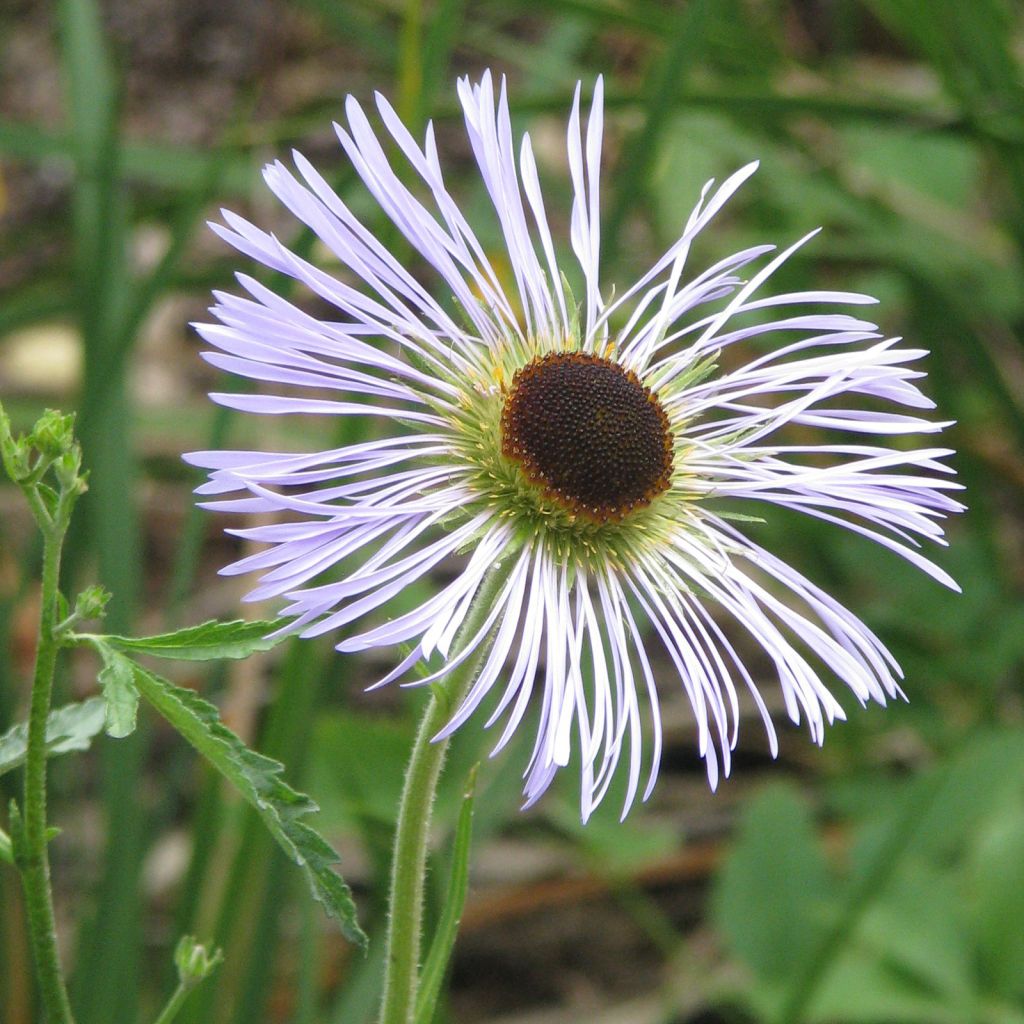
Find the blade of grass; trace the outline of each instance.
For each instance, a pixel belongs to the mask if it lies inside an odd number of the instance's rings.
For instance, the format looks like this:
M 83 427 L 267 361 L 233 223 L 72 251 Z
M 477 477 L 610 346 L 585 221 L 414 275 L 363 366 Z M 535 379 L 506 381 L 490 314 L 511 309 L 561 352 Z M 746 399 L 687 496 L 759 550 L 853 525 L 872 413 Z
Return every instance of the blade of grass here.
M 422 23 L 423 19 L 422 0 L 405 0 L 404 14 L 399 39 L 400 52 L 397 66 L 398 70 L 397 88 L 398 92 L 398 111 L 406 122 L 418 124 L 421 107 L 419 97 L 423 83 L 422 60 Z
M 437 98 L 448 74 L 451 53 L 464 22 L 465 0 L 439 0 L 435 7 L 423 40 L 421 87 L 415 123 L 421 126 L 431 114 Z
M 472 836 L 473 807 L 478 766 L 474 766 L 467 779 L 454 837 L 451 872 L 446 896 L 429 951 L 421 972 L 414 1017 L 416 1024 L 429 1024 L 433 1021 L 437 1002 L 454 947 L 469 885 L 469 858 Z
M 317 1024 L 319 1000 L 319 972 L 322 964 L 323 950 L 321 921 L 312 902 L 305 898 L 305 893 L 298 892 L 293 886 L 299 904 L 300 932 L 298 947 L 298 976 L 296 984 L 296 1005 L 291 1024 Z
M 63 0 L 57 7 L 68 116 L 75 160 L 74 224 L 77 303 L 85 354 L 85 371 L 78 429 L 90 474 L 91 495 L 83 509 L 89 529 L 88 543 L 97 555 L 100 581 L 114 594 L 107 619 L 115 630 L 128 630 L 139 587 L 138 527 L 130 495 L 134 494 L 128 410 L 124 386 L 124 364 L 107 359 L 127 293 L 126 242 L 119 170 L 118 109 L 115 80 L 98 9 L 93 0 Z M 75 981 L 75 1001 L 81 1024 L 135 1019 L 138 1005 L 141 926 L 139 882 L 145 827 L 137 799 L 137 783 L 144 759 L 145 743 L 141 729 L 123 743 L 104 745 L 102 760 L 102 790 L 108 836 L 94 917 L 80 933 Z M 80 565 L 86 540 L 80 530 L 69 554 Z
M 121 148 L 121 170 L 125 180 L 156 187 L 191 190 L 200 186 L 209 176 L 209 166 L 219 158 L 215 155 L 189 148 L 144 141 L 123 141 Z M 0 152 L 9 157 L 38 162 L 60 160 L 75 163 L 79 147 L 78 133 L 51 130 L 35 125 L 0 118 Z M 238 195 L 249 194 L 258 178 L 256 165 L 245 151 L 230 153 L 222 175 L 222 186 L 225 191 Z
M 644 91 L 646 98 L 643 124 L 622 149 L 624 156 L 616 174 L 616 189 L 609 213 L 602 226 L 603 243 L 602 260 L 606 263 L 614 259 L 617 251 L 618 241 L 627 212 L 636 207 L 638 198 L 645 190 L 650 168 L 656 156 L 660 136 L 673 109 L 673 102 L 695 58 L 699 54 L 710 12 L 709 0 L 694 0 L 676 17 L 664 52 L 651 69 Z
M 245 885 L 253 885 L 251 904 L 239 920 L 247 932 L 242 943 L 236 930 L 235 944 L 244 958 L 240 975 L 237 1000 L 231 1020 L 239 1024 L 266 1019 L 277 964 L 281 954 L 282 922 L 281 892 L 289 892 L 286 860 L 277 849 L 272 847 L 261 837 L 260 842 L 246 846 L 245 856 L 257 860 L 257 870 L 243 869 L 238 878 Z M 299 894 L 304 906 L 312 902 L 305 894 Z
M 245 110 L 233 119 L 234 127 L 227 135 L 206 167 L 203 177 L 182 196 L 171 224 L 170 241 L 158 264 L 134 289 L 131 299 L 118 326 L 117 334 L 111 345 L 110 360 L 115 363 L 125 358 L 153 304 L 170 284 L 208 204 L 221 190 L 230 155 L 229 141 L 251 112 L 251 103 L 245 103 Z

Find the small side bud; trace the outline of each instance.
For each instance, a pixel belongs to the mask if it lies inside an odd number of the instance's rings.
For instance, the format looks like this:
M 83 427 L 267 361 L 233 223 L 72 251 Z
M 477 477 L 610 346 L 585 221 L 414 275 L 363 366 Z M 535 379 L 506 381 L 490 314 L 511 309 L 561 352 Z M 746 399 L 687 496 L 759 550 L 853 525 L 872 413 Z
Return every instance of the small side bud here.
M 209 949 L 192 936 L 186 935 L 179 940 L 173 956 L 181 984 L 188 988 L 193 987 L 206 978 L 221 962 L 224 956 L 220 948 Z
M 5 471 L 13 482 L 18 483 L 28 478 L 31 472 L 30 455 L 30 447 L 24 438 L 15 438 L 11 431 L 10 421 L 5 411 L 0 405 L 0 455 Z
M 75 600 L 74 615 L 77 620 L 90 620 L 99 619 L 104 616 L 106 607 L 112 595 L 100 585 L 93 585 L 82 591 Z
M 9 835 L 14 863 L 20 869 L 24 869 L 27 864 L 27 850 L 24 832 L 24 825 L 20 809 L 16 801 L 12 798 L 9 804 Z
M 76 443 L 72 443 L 70 447 L 64 452 L 60 456 L 54 463 L 54 471 L 62 490 L 68 493 L 81 494 L 87 490 L 85 476 L 81 472 L 82 456 L 80 446 Z

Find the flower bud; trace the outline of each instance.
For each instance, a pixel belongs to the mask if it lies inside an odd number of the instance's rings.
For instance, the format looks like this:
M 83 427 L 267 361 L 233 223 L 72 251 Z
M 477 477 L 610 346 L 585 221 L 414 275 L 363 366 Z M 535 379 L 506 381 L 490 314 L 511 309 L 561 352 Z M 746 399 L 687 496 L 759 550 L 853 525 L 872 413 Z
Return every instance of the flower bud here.
M 193 936 L 186 935 L 181 938 L 175 950 L 174 959 L 180 981 L 184 986 L 192 987 L 207 977 L 223 959 L 223 951 L 216 947 L 211 952 Z
M 74 613 L 77 618 L 87 620 L 102 618 L 112 595 L 101 586 L 95 585 L 84 589 L 76 598 Z
M 60 459 L 74 444 L 74 414 L 62 414 L 55 410 L 47 410 L 34 426 L 29 438 L 30 442 L 44 457 L 55 460 Z

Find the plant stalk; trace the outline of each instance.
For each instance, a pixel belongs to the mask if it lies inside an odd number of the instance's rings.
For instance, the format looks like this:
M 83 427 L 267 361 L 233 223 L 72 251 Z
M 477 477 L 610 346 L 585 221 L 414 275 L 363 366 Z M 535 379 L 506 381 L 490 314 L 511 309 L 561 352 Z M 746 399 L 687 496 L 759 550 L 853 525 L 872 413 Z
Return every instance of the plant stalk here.
M 24 828 L 22 848 L 17 859 L 25 895 L 28 924 L 41 996 L 49 1024 L 73 1024 L 73 1017 L 60 965 L 48 859 L 46 813 L 46 725 L 49 712 L 58 645 L 55 627 L 61 552 L 66 523 L 58 513 L 50 527 L 44 530 L 43 568 L 38 646 L 32 687 L 24 780 Z
M 170 1024 L 178 1015 L 193 987 L 183 982 L 179 983 L 155 1024 Z
M 426 864 L 432 811 L 439 779 L 450 740 L 432 741 L 467 694 L 493 641 L 493 634 L 481 644 L 479 650 L 433 687 L 431 697 L 417 734 L 406 773 L 396 829 L 392 866 L 385 959 L 385 975 L 380 1024 L 412 1024 L 420 973 L 420 955 Z M 454 648 L 456 653 L 478 632 L 507 578 L 502 563 L 495 563 L 485 577 L 460 629 Z

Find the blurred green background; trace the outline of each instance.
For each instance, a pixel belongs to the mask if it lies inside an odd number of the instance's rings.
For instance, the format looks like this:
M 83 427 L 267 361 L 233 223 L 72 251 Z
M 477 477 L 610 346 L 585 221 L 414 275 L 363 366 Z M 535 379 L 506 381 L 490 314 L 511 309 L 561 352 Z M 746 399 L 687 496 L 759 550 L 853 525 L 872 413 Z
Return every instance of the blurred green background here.
M 145 630 L 237 614 L 240 586 L 215 575 L 234 550 L 210 515 L 194 512 L 181 451 L 218 446 L 303 447 L 332 437 L 321 424 L 255 422 L 211 407 L 203 393 L 216 384 L 187 325 L 244 264 L 203 226 L 221 204 L 246 214 L 305 251 L 317 248 L 269 199 L 258 168 L 297 145 L 391 245 L 399 242 L 353 179 L 330 130 L 346 95 L 385 91 L 417 132 L 433 118 L 449 185 L 497 260 L 500 243 L 458 122 L 453 78 L 488 67 L 509 75 L 515 127 L 534 135 L 549 213 L 568 252 L 564 124 L 574 85 L 605 74 L 608 104 L 602 202 L 605 280 L 625 287 L 676 237 L 703 181 L 759 157 L 763 168 L 695 248 L 693 267 L 759 241 L 787 243 L 818 224 L 826 231 L 787 265 L 775 288 L 841 287 L 879 295 L 881 328 L 929 349 L 927 389 L 939 403 L 969 505 L 939 559 L 964 585 L 958 598 L 867 541 L 815 523 L 772 515 L 758 536 L 867 618 L 906 668 L 908 706 L 856 708 L 819 751 L 802 731 L 783 725 L 781 761 L 772 764 L 755 714 L 745 720 L 734 777 L 711 796 L 695 754 L 690 715 L 668 668 L 664 673 L 666 760 L 655 798 L 620 827 L 613 804 L 584 830 L 571 777 L 528 815 L 517 811 L 523 744 L 482 768 L 472 886 L 441 1024 L 816 1022 L 1024 1023 L 1024 104 L 1024 9 L 1008 0 L 548 0 L 395 0 L 4 0 L 0 5 L 0 399 L 24 429 L 46 405 L 76 410 L 92 478 L 71 551 L 69 578 L 102 581 L 115 593 L 111 630 Z M 51 820 L 65 831 L 52 848 L 61 932 L 80 1024 L 149 1020 L 171 986 L 170 948 L 183 930 L 223 943 L 228 961 L 185 1010 L 188 1023 L 356 1024 L 371 1019 L 380 977 L 379 942 L 364 961 L 333 932 L 247 811 L 206 772 L 178 739 L 151 724 L 126 741 L 105 740 L 86 756 L 54 763 Z M 418 695 L 361 692 L 387 660 L 339 658 L 328 645 L 303 641 L 270 658 L 178 677 L 219 701 L 227 721 L 322 803 L 321 827 L 338 846 L 372 938 L 379 938 L 388 846 Z M 0 699 L 0 732 L 25 713 L 38 553 L 13 487 L 0 487 Z M 27 1024 L 35 1017 L 19 892 L 10 871 L 0 876 L 0 1021 Z M 490 739 L 472 725 L 459 735 L 441 801 L 433 886 L 441 894 L 460 785 Z M 58 701 L 92 692 L 95 665 L 66 665 Z

